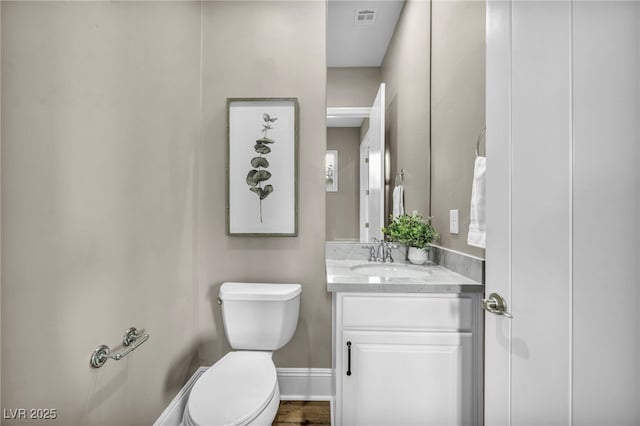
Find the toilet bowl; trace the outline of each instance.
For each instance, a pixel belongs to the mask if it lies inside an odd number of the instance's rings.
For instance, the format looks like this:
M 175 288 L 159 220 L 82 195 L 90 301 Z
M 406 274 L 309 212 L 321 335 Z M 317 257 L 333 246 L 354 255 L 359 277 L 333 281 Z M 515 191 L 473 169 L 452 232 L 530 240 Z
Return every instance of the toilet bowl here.
M 279 391 L 275 367 L 269 353 L 253 351 L 239 351 L 229 353 L 206 371 L 198 380 L 192 389 L 184 415 L 182 425 L 187 426 L 196 426 L 207 425 L 211 426 L 270 425 L 276 414 L 279 403 Z
M 183 415 L 181 426 L 254 426 L 271 425 L 279 406 L 280 395 L 275 365 L 272 360 L 272 352 L 284 346 L 292 338 L 297 325 L 301 286 L 296 284 L 224 283 L 220 289 L 219 298 L 221 302 L 225 332 L 232 348 L 237 350 L 228 353 L 205 372 L 195 383 L 190 393 Z

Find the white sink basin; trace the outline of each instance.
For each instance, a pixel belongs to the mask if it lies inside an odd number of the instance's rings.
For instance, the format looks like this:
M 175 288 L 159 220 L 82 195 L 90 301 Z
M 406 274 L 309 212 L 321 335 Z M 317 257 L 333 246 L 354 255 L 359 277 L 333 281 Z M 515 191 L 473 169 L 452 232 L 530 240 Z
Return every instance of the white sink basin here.
M 422 278 L 432 274 L 428 267 L 405 264 L 391 264 L 387 263 L 383 264 L 379 263 L 372 263 L 353 266 L 350 269 L 355 273 L 368 276 L 391 278 Z

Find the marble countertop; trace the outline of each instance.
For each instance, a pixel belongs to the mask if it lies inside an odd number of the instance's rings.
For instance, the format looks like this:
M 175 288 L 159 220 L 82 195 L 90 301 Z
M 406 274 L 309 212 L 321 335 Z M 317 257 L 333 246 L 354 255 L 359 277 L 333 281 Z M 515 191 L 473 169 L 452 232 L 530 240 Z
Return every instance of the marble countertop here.
M 427 263 L 422 267 L 426 269 L 424 276 L 409 278 L 390 278 L 382 276 L 370 276 L 355 272 L 350 268 L 360 265 L 386 265 L 381 263 L 368 262 L 366 254 L 354 246 L 352 248 L 327 246 L 326 257 L 327 291 L 332 292 L 404 292 L 427 293 L 443 293 L 484 292 L 483 284 L 452 271 L 442 266 L 431 263 Z M 399 254 L 393 254 L 397 262 L 385 264 L 391 267 L 395 266 L 406 267 L 406 263 Z

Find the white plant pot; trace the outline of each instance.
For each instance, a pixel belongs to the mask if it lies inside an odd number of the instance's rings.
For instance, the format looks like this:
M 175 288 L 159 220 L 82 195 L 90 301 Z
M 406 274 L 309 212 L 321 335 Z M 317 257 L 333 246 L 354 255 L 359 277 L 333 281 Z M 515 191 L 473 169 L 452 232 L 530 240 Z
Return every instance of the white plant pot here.
M 408 258 L 411 263 L 419 265 L 424 264 L 427 259 L 428 253 L 425 249 L 422 249 L 414 247 L 409 247 Z

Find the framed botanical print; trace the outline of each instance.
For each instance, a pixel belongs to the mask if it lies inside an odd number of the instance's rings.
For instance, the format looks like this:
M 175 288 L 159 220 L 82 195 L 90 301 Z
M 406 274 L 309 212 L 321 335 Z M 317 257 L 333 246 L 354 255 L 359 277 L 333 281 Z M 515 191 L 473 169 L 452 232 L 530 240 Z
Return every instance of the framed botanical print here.
M 298 118 L 298 98 L 229 98 L 227 102 L 228 119 L 227 210 L 227 234 L 237 236 L 297 236 Z
M 326 150 L 325 169 L 325 188 L 326 192 L 338 192 L 338 150 Z

